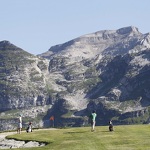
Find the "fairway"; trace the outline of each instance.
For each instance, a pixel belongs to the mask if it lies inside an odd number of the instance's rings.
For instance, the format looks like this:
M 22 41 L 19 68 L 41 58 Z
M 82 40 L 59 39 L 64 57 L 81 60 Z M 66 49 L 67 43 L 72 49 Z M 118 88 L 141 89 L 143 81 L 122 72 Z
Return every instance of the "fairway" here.
M 14 138 L 20 140 L 24 140 L 28 141 L 29 140 L 43 142 L 49 143 L 47 145 L 43 147 L 29 148 L 25 148 L 22 150 L 76 150 L 150 150 L 150 126 L 148 125 L 123 125 L 121 126 L 115 126 L 113 132 L 109 132 L 108 130 L 108 126 L 96 126 L 96 130 L 95 132 L 91 132 L 89 127 L 85 127 L 71 128 L 63 129 L 51 130 L 47 129 L 34 131 L 31 133 L 25 133 L 8 136 L 10 138 Z M 13 149 L 16 150 L 20 150 L 20 148 L 18 149 Z

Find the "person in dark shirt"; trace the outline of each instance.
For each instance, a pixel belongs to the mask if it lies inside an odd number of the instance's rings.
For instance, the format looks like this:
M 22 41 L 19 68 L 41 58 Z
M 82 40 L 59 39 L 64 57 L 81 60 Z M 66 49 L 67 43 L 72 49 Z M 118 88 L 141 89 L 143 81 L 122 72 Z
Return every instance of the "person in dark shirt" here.
M 113 131 L 113 124 L 111 119 L 109 122 L 109 131 Z

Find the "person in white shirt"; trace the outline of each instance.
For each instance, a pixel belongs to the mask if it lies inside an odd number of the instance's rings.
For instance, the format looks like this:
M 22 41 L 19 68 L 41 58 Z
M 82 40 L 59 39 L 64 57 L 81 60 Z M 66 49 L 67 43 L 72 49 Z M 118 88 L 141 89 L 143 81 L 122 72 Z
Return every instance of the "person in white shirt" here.
M 18 119 L 18 124 L 17 133 L 21 134 L 22 126 L 22 115 L 20 115 Z

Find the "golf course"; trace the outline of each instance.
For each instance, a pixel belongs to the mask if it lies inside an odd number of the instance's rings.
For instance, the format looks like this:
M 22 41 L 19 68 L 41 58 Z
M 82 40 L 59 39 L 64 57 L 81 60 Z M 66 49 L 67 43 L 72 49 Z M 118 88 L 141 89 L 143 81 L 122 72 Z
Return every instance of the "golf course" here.
M 34 131 L 29 133 L 23 132 L 20 134 L 15 134 L 7 136 L 7 138 L 12 139 L 27 141 L 37 141 L 42 143 L 43 142 L 47 144 L 45 146 L 28 148 L 24 148 L 22 149 L 25 150 L 77 150 L 150 150 L 150 125 L 120 125 L 118 126 L 114 126 L 114 131 L 111 132 L 108 130 L 108 126 L 96 126 L 95 132 L 91 132 L 91 128 L 89 127 L 74 127 L 70 128 L 54 129 L 55 130 L 46 128 L 48 129 L 32 130 Z M 14 150 L 21 150 L 22 148 L 14 148 Z

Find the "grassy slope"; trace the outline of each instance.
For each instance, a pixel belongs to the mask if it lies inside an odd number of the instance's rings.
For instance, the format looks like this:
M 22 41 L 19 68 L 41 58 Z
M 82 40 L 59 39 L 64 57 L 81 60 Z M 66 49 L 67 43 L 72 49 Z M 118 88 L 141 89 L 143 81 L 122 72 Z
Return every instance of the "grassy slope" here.
M 111 132 L 108 131 L 108 127 L 104 126 L 96 126 L 96 131 L 94 132 L 90 132 L 90 127 L 71 128 L 67 129 L 49 130 L 44 130 L 34 131 L 31 133 L 23 133 L 19 135 L 17 134 L 8 137 L 16 138 L 20 140 L 29 140 L 44 141 L 49 143 L 51 143 L 44 147 L 34 148 L 24 148 L 23 150 L 54 150 L 149 150 L 150 148 L 150 144 L 149 140 L 150 136 L 150 126 L 148 125 L 130 125 L 128 126 L 115 126 L 115 131 Z M 17 149 L 15 150 L 19 150 L 21 149 Z

